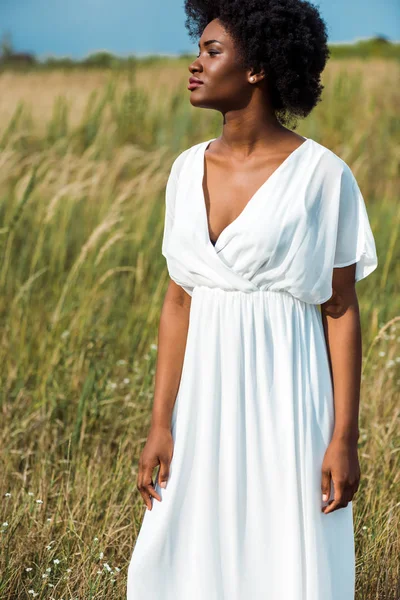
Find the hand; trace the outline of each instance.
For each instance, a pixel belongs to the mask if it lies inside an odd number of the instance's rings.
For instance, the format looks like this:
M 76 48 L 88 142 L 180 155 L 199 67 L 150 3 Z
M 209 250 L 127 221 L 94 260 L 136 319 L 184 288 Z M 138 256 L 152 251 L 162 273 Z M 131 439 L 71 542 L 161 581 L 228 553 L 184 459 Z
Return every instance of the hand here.
M 153 469 L 160 464 L 159 475 L 160 487 L 166 487 L 166 482 L 169 475 L 169 468 L 173 452 L 173 440 L 171 430 L 167 428 L 153 427 L 150 431 L 146 444 L 141 454 L 139 461 L 139 469 L 137 483 L 137 488 L 142 496 L 149 511 L 152 509 L 152 504 L 151 497 L 154 497 L 161 502 L 161 497 L 155 490 L 152 478 Z
M 321 482 L 322 500 L 327 501 L 330 495 L 331 478 L 333 480 L 334 492 L 334 499 L 329 501 L 327 506 L 322 507 L 321 511 L 325 514 L 330 513 L 340 508 L 346 507 L 352 499 L 358 488 L 360 479 L 360 469 L 357 448 L 357 444 L 353 442 L 333 438 L 326 451 L 322 465 L 322 478 Z

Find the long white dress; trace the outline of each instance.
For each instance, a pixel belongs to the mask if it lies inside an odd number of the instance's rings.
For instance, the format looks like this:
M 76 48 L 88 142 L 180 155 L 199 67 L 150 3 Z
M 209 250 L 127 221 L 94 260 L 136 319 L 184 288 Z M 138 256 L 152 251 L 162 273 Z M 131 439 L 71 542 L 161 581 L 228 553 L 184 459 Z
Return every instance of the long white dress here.
M 322 514 L 321 465 L 334 428 L 333 388 L 319 305 L 331 297 L 333 268 L 356 263 L 357 282 L 378 267 L 376 248 L 362 194 L 350 167 L 328 148 L 309 138 L 293 151 L 256 192 L 240 215 L 221 233 L 215 246 L 210 242 L 203 190 L 204 153 L 214 138 L 185 149 L 173 163 L 167 185 L 164 236 L 162 246 L 170 277 L 191 295 L 189 328 L 180 384 L 172 416 L 174 451 L 166 490 L 154 483 L 163 501 L 152 499 L 152 511 L 146 510 L 128 570 L 127 600 L 354 600 L 355 560 L 352 503 L 327 515 Z

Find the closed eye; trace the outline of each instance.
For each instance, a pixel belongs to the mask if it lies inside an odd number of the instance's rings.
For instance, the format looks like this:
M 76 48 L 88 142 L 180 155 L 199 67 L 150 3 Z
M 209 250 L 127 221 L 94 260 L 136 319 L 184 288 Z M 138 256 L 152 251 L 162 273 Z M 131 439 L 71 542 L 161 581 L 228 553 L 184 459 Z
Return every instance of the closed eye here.
M 215 55 L 219 54 L 219 52 L 211 51 L 207 52 L 211 55 Z M 200 52 L 196 57 L 198 58 L 200 56 Z

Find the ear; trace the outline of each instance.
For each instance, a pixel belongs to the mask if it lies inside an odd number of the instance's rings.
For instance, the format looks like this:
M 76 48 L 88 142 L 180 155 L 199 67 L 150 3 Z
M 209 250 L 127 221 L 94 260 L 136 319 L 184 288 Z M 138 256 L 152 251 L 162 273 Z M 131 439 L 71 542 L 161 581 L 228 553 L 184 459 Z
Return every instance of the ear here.
M 248 78 L 249 82 L 254 83 L 258 83 L 265 79 L 266 75 L 265 70 L 263 69 L 251 68 L 248 74 Z

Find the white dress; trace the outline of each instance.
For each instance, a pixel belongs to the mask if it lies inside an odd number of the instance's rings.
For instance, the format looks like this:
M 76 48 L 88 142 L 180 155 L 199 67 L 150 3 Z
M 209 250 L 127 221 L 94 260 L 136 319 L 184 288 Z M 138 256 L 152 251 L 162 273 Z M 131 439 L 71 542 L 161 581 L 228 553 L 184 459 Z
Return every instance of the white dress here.
M 166 490 L 154 482 L 163 502 L 152 499 L 152 511 L 146 510 L 128 570 L 127 600 L 354 600 L 355 564 L 352 504 L 326 515 L 322 513 L 321 465 L 334 428 L 333 389 L 319 304 L 331 298 L 333 268 L 356 264 L 356 281 L 368 276 L 378 265 L 376 248 L 362 194 L 350 167 L 328 148 L 309 138 L 293 151 L 256 192 L 240 215 L 221 233 L 214 248 L 209 236 L 203 189 L 204 152 L 214 138 L 185 149 L 173 163 L 167 185 L 165 224 L 162 246 L 170 277 L 191 295 L 189 328 L 180 384 L 172 416 L 174 448 Z

